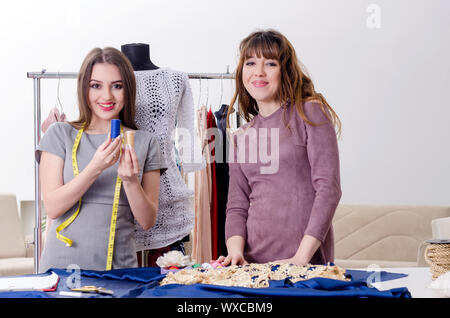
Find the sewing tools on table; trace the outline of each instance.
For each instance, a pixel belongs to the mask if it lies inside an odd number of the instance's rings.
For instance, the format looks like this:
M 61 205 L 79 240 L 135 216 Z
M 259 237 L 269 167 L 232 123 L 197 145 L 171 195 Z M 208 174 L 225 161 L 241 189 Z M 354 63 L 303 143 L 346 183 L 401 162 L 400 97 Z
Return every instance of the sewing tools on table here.
M 114 292 L 112 290 L 106 289 L 102 287 L 92 286 L 83 286 L 79 288 L 72 288 L 71 290 L 76 292 L 93 293 L 103 294 L 108 295 L 112 295 Z

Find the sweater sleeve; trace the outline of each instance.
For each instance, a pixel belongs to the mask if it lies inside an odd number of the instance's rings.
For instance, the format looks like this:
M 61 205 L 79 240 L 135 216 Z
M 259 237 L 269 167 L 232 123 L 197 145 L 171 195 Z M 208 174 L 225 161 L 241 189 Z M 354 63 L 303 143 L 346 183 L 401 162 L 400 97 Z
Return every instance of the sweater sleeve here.
M 237 235 L 243 237 L 246 241 L 247 233 L 246 226 L 248 214 L 248 210 L 250 206 L 250 202 L 249 198 L 250 194 L 250 188 L 248 181 L 241 168 L 240 163 L 237 162 L 236 137 L 234 135 L 232 140 L 235 142 L 230 143 L 230 150 L 232 146 L 235 150 L 230 152 L 229 173 L 229 185 L 227 206 L 226 211 L 225 234 L 225 239 L 227 240 L 232 236 Z
M 146 159 L 144 164 L 143 173 L 155 170 L 160 170 L 160 174 L 163 174 L 167 169 L 167 164 L 164 159 L 161 153 L 160 147 L 157 139 L 154 135 L 146 131 L 144 132 L 148 135 L 149 144 Z
M 336 133 L 334 128 L 321 109 L 320 104 L 312 102 L 305 102 L 305 113 L 308 119 L 314 123 L 320 125 L 314 126 L 304 122 L 306 134 L 307 150 L 308 157 L 311 168 L 311 172 L 312 184 L 315 191 L 315 198 L 313 204 L 310 218 L 304 234 L 312 236 L 323 242 L 331 226 L 333 217 L 341 196 L 339 157 Z

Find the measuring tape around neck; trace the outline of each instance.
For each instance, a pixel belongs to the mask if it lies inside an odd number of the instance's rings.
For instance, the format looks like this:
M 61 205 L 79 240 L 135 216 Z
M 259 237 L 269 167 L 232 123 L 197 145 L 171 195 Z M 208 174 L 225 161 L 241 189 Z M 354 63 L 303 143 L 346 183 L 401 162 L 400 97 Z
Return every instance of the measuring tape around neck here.
M 116 179 L 112 212 L 110 227 L 110 231 L 108 245 L 107 255 L 106 270 L 111 270 L 112 268 L 113 252 L 114 248 L 115 232 L 117 220 L 118 208 L 119 200 L 120 196 L 120 192 L 122 181 L 118 175 Z M 66 244 L 66 246 L 72 246 L 73 242 L 72 240 L 60 234 L 60 231 L 66 228 L 73 222 L 80 212 L 81 204 L 82 199 L 80 198 L 76 212 L 70 216 L 67 220 L 57 227 L 56 232 L 56 236 L 58 239 Z M 83 125 L 78 132 L 73 145 L 72 150 L 72 165 L 74 177 L 78 176 L 79 172 L 77 160 L 77 152 L 80 141 L 85 128 L 83 123 Z M 123 129 L 121 125 L 121 134 L 123 134 Z

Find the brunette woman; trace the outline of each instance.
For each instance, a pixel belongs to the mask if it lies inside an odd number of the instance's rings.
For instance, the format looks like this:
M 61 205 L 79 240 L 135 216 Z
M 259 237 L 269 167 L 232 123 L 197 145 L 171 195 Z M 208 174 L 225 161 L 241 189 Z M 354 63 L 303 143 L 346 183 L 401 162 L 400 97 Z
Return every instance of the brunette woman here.
M 310 78 L 301 67 L 292 44 L 280 33 L 274 30 L 253 32 L 240 43 L 240 58 L 236 71 L 236 91 L 229 108 L 228 117 L 233 112 L 236 99 L 239 104 L 239 113 L 247 122 L 234 134 L 230 164 L 230 180 L 225 227 L 228 255 L 218 258 L 224 265 L 233 264 L 276 262 L 287 262 L 300 265 L 332 262 L 334 258 L 332 219 L 341 196 L 337 135 L 340 130 L 339 118 L 323 96 L 315 90 Z
M 78 74 L 78 103 L 80 116 L 78 120 L 70 123 L 60 122 L 52 124 L 43 137 L 35 155 L 40 163 L 40 176 L 44 205 L 47 214 L 53 220 L 41 258 L 40 271 L 45 271 L 52 267 L 65 268 L 74 263 L 82 269 L 97 270 L 112 269 L 137 266 L 133 235 L 135 219 L 144 228 L 148 229 L 154 224 L 158 207 L 159 184 L 160 174 L 167 167 L 161 157 L 157 140 L 152 134 L 144 131 L 135 131 L 135 147 L 124 147 L 120 136 L 114 139 L 110 137 L 111 119 L 120 119 L 122 124 L 122 133 L 137 129 L 134 122 L 136 87 L 132 66 L 125 56 L 119 51 L 113 48 L 95 48 L 86 56 Z

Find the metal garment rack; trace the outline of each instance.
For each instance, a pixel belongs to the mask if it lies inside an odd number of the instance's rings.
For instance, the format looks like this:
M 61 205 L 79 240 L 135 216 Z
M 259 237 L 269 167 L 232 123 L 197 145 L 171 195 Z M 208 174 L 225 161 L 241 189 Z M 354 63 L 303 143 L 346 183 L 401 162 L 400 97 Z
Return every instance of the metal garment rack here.
M 45 69 L 40 72 L 27 72 L 27 78 L 32 78 L 34 86 L 34 150 L 36 151 L 38 145 L 39 145 L 41 137 L 41 102 L 40 104 L 41 98 L 40 79 L 76 79 L 78 74 L 75 72 L 47 72 Z M 41 209 L 41 195 L 39 177 L 39 165 L 35 159 L 35 217 L 34 240 L 34 272 L 38 273 L 41 254 L 42 233 L 41 230 L 41 220 L 42 216 Z M 235 79 L 235 74 L 227 72 L 228 73 L 188 73 L 189 79 Z

